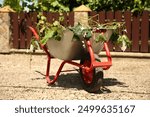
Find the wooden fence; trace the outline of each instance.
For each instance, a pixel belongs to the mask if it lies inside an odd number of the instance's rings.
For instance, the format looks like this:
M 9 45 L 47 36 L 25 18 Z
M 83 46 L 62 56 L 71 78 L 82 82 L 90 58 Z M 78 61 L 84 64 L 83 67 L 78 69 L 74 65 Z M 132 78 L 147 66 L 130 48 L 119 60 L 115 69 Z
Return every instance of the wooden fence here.
M 118 22 L 124 21 L 126 24 L 128 34 L 127 32 L 127 34 L 129 38 L 132 42 L 132 44 L 130 48 L 125 51 L 132 52 L 144 52 L 149 53 L 150 51 L 150 12 L 146 11 L 144 11 L 141 15 L 135 16 L 129 11 L 121 12 L 123 11 L 118 11 L 114 12 L 110 11 L 104 12 L 106 11 L 103 11 L 99 12 L 90 12 L 89 14 L 90 16 L 94 16 L 99 13 L 99 17 L 95 17 L 94 20 L 99 21 L 97 22 L 104 23 L 110 21 L 120 21 Z M 26 22 L 25 26 L 26 25 L 36 27 L 37 19 L 37 14 L 36 12 L 32 12 L 30 13 L 10 13 L 11 20 L 12 38 L 13 48 L 20 49 L 25 49 L 29 47 L 32 34 L 30 30 L 29 29 L 25 30 L 24 30 L 22 26 L 23 25 L 22 23 Z M 64 19 L 65 20 L 60 23 L 63 24 L 65 26 L 73 26 L 74 24 L 74 12 L 69 12 L 71 13 L 63 13 Z M 59 16 L 59 13 L 55 13 L 45 12 L 44 14 L 47 18 L 49 22 L 53 22 L 54 20 L 58 20 Z M 111 44 L 109 44 L 110 50 L 113 51 L 113 48 Z M 121 51 L 117 46 L 115 51 Z

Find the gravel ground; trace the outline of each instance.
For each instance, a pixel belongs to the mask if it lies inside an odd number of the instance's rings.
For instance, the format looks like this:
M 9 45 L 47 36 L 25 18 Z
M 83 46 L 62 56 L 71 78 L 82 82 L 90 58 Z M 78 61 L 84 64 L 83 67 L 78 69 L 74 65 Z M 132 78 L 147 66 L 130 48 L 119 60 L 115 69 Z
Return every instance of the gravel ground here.
M 129 99 L 146 100 L 150 99 L 150 59 L 138 58 L 119 58 L 113 57 L 113 66 L 108 70 L 103 73 L 105 78 L 104 83 L 105 87 L 109 90 L 109 92 L 93 94 L 87 92 L 83 90 L 80 81 L 80 76 L 78 72 L 61 73 L 61 74 L 56 84 L 51 86 L 47 86 L 46 81 L 43 74 L 45 74 L 46 68 L 46 62 L 47 58 L 46 55 L 32 55 L 32 56 L 25 54 L 0 54 L 0 99 L 32 99 L 36 100 L 55 99 L 95 99 L 113 99 L 117 100 L 121 99 L 122 100 Z M 53 59 L 51 66 L 51 75 L 55 75 L 56 72 L 61 61 L 57 59 Z M 64 69 L 76 69 L 75 67 L 70 65 L 66 65 Z M 30 63 L 30 58 L 32 60 Z

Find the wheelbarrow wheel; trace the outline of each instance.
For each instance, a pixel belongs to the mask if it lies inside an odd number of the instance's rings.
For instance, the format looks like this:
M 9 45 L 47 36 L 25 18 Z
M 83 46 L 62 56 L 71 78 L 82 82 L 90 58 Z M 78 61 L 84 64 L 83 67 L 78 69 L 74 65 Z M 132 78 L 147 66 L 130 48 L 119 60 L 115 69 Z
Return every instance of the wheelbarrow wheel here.
M 99 91 L 101 86 L 103 85 L 103 69 L 99 67 L 98 68 L 94 68 L 91 70 L 90 71 L 83 68 L 80 68 L 81 80 L 82 85 L 85 90 L 91 93 L 95 93 Z M 90 67 L 91 62 L 89 54 L 87 54 L 83 59 L 82 57 L 80 64 L 83 64 L 84 67 Z

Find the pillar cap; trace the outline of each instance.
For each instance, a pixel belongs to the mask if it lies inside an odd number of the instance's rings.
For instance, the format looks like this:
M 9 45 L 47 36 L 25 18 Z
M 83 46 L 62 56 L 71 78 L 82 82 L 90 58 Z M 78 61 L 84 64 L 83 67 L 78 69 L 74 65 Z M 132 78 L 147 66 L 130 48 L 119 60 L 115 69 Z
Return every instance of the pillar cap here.
M 0 12 L 16 12 L 8 5 L 6 6 L 5 6 L 1 8 L 0 7 Z
M 88 12 L 92 11 L 90 8 L 85 6 L 86 5 L 82 5 L 78 7 L 73 10 L 75 12 Z

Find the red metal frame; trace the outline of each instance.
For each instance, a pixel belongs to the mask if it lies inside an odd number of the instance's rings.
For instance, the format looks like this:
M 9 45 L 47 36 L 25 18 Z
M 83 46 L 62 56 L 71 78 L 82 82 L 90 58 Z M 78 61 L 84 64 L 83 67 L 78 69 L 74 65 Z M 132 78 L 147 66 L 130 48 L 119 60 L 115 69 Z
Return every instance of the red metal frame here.
M 110 68 L 112 64 L 112 60 L 110 52 L 106 41 L 104 44 L 104 50 L 106 51 L 107 61 L 105 62 L 98 62 L 95 60 L 94 53 L 92 48 L 91 43 L 88 39 L 86 42 L 86 43 L 88 51 L 90 54 L 91 61 L 90 65 L 91 63 L 90 67 L 86 66 L 85 66 L 82 64 L 77 63 L 72 61 L 68 61 L 64 60 L 61 64 L 53 79 L 50 79 L 50 68 L 51 58 L 52 58 L 46 46 L 47 45 L 40 45 L 43 50 L 44 50 L 47 55 L 48 58 L 47 63 L 46 75 L 46 79 L 48 84 L 52 84 L 55 83 L 55 82 L 58 78 L 59 75 L 62 70 L 64 65 L 67 63 L 78 67 L 84 69 L 88 74 L 88 70 L 90 74 L 91 69 L 92 70 L 94 69 L 92 68 L 101 67 L 105 70 L 109 69 Z M 29 28 L 33 33 L 37 41 L 39 41 L 39 37 L 37 33 L 34 28 L 30 27 Z M 68 71 L 70 71 L 69 69 Z

